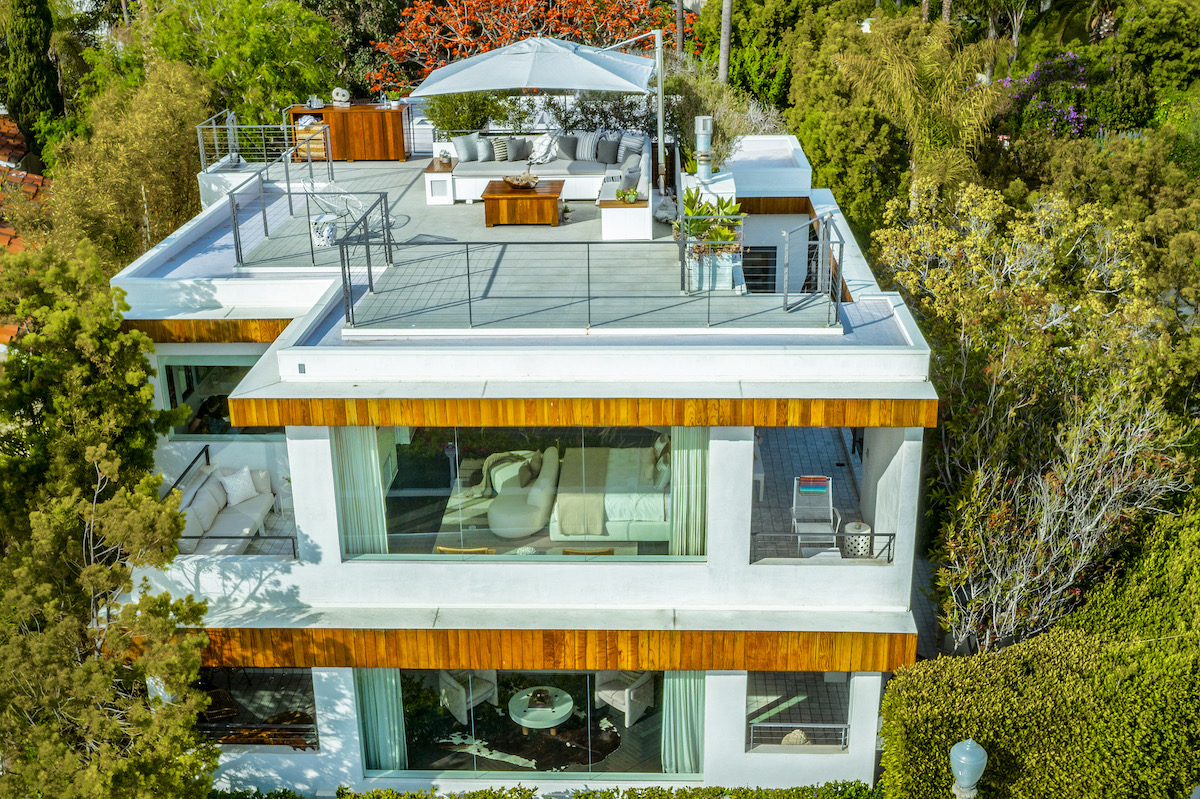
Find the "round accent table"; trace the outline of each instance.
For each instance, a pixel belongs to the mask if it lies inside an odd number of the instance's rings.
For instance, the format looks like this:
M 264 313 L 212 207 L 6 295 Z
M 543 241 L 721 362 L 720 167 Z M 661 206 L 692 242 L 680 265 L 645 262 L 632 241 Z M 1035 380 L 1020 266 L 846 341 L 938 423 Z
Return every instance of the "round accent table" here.
M 508 707 L 510 718 L 522 727 L 523 734 L 527 735 L 529 729 L 549 729 L 552 736 L 556 734 L 557 727 L 570 717 L 574 709 L 573 698 L 566 692 L 557 688 L 546 686 L 534 686 L 518 692 L 509 700 Z M 530 702 L 534 697 L 535 692 L 545 692 L 548 700 L 546 706 L 529 707 Z
M 842 554 L 844 558 L 868 558 L 873 556 L 873 538 L 871 526 L 861 522 L 849 522 L 844 527 L 845 535 L 843 539 Z

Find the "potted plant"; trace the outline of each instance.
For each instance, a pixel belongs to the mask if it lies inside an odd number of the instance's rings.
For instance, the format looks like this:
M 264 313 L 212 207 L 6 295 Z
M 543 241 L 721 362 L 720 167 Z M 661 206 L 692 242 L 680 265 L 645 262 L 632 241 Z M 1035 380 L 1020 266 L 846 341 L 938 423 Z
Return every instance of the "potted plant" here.
M 624 202 L 628 204 L 632 204 L 636 202 L 638 198 L 638 192 L 636 188 L 632 188 L 623 190 L 619 189 L 616 192 L 616 198 L 620 201 Z
M 563 222 L 567 223 L 571 222 L 573 213 L 573 209 L 568 204 L 564 203 L 561 209 L 562 218 Z
M 391 109 L 395 110 L 401 108 L 403 104 L 401 98 L 402 96 L 400 92 L 392 90 L 386 92 L 386 98 Z
M 739 238 L 741 223 L 740 204 L 729 198 L 718 197 L 715 203 L 705 199 L 698 189 L 692 187 L 684 193 L 679 221 L 674 224 L 674 237 L 684 236 L 687 244 L 686 261 L 689 290 L 734 289 L 737 282 L 736 275 L 740 272 L 742 247 Z
M 439 160 L 441 164 L 445 165 L 449 165 L 451 162 L 451 156 L 449 151 L 445 149 L 442 149 L 439 154 Z

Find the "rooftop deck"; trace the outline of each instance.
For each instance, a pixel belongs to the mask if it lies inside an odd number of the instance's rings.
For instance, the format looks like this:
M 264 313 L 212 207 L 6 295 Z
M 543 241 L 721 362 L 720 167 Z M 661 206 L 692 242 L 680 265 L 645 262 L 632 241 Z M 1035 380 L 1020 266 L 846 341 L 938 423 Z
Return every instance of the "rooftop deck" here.
M 248 183 L 236 193 L 236 213 L 226 200 L 173 247 L 136 265 L 121 276 L 165 281 L 337 279 L 340 274 L 354 301 L 348 322 L 343 301 L 327 306 L 319 340 L 377 338 L 390 332 L 407 334 L 479 329 L 508 333 L 603 328 L 626 330 L 733 329 L 738 331 L 841 330 L 837 304 L 825 293 L 793 286 L 787 304 L 778 293 L 737 294 L 730 290 L 686 291 L 679 247 L 668 224 L 654 223 L 652 241 L 602 241 L 600 210 L 592 203 L 572 201 L 573 221 L 559 226 L 526 225 L 485 227 L 483 203 L 430 206 L 425 203 L 424 158 L 401 162 L 363 162 L 332 165 L 335 183 L 367 204 L 386 196 L 387 213 L 373 212 L 355 231 L 339 230 L 342 247 L 313 247 L 309 220 L 321 212 L 304 193 L 300 180 L 310 175 L 306 164 L 290 164 L 286 177 L 279 163 L 258 183 L 251 168 Z M 793 238 L 791 275 L 806 274 L 806 249 Z M 313 174 L 318 183 L 328 178 L 324 163 Z

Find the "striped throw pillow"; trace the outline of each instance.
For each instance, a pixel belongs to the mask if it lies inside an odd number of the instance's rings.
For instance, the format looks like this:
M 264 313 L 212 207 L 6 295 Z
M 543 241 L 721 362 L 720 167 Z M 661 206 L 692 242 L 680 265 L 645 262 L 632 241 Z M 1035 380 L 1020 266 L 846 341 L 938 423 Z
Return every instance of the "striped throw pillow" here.
M 493 152 L 494 161 L 508 161 L 508 154 L 509 138 L 495 138 L 491 140 Z
M 603 135 L 601 131 L 589 131 L 580 134 L 578 139 L 576 155 L 576 160 L 583 161 L 597 161 L 597 155 L 596 148 Z
M 617 158 L 618 164 L 624 161 L 628 153 L 633 152 L 641 153 L 644 141 L 642 134 L 632 131 L 624 131 L 619 142 Z

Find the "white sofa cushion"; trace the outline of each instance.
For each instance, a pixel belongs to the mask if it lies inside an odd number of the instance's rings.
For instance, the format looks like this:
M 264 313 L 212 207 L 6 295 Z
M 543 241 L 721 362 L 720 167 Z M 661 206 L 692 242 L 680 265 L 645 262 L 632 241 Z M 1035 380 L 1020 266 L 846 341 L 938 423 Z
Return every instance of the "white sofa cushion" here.
M 206 494 L 211 496 L 219 510 L 227 505 L 227 494 L 221 482 L 223 476 L 222 472 L 218 471 L 213 473 L 197 493 L 197 498 Z
M 190 516 L 194 515 L 203 532 L 209 531 L 221 510 L 211 492 L 201 491 L 196 496 L 188 507 L 187 512 Z
M 250 473 L 254 487 L 257 493 L 272 493 L 271 478 L 269 470 L 262 470 L 252 470 Z
M 208 536 L 253 536 L 263 524 L 273 504 L 274 497 L 270 494 L 257 494 L 243 502 L 228 506 L 219 514 L 207 533 Z

